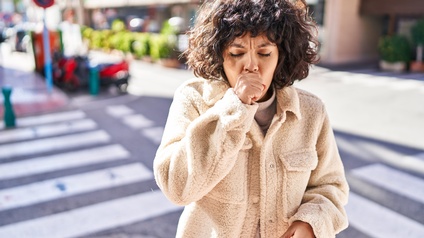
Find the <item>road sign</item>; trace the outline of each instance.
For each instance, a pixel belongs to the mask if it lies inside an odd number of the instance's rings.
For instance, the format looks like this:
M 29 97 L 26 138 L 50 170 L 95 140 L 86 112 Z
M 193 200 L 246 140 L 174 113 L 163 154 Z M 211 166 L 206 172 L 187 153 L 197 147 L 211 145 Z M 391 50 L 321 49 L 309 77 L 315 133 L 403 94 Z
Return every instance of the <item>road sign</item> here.
M 47 8 L 53 5 L 54 4 L 54 0 L 33 0 L 36 5 L 43 8 Z

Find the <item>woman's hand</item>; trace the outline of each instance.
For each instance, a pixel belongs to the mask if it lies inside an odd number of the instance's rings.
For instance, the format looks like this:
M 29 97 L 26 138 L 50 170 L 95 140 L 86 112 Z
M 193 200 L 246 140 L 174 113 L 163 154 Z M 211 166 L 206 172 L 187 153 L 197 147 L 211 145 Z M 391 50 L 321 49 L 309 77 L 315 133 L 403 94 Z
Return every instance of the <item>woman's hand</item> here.
M 315 238 L 312 227 L 307 223 L 300 221 L 295 221 L 288 229 L 285 233 L 281 238 Z
M 251 72 L 247 72 L 242 74 L 237 78 L 237 81 L 233 89 L 235 93 L 239 98 L 242 102 L 249 105 L 263 97 L 263 93 L 265 89 L 265 85 L 263 85 L 262 80 L 258 74 L 256 73 Z

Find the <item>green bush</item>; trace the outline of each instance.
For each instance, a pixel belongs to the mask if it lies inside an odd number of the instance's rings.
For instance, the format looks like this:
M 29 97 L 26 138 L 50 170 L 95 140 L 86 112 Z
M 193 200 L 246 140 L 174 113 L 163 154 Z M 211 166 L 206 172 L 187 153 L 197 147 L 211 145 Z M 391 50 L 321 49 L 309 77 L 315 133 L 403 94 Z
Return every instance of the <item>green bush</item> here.
M 150 42 L 150 38 L 151 38 L 149 33 L 134 33 L 134 40 L 132 44 L 132 49 L 136 56 L 140 58 L 146 56 L 150 56 L 151 50 Z
M 93 32 L 95 30 L 87 26 L 82 26 L 81 29 L 81 34 L 84 39 L 88 39 L 89 40 L 91 36 L 91 35 Z
M 403 36 L 399 35 L 393 35 L 389 36 L 382 36 L 379 41 L 378 44 L 378 50 L 382 60 L 384 60 L 388 62 L 407 62 L 410 60 L 411 56 L 411 51 L 410 44 L 407 38 Z
M 155 60 L 167 58 L 177 58 L 176 53 L 177 55 L 176 49 L 175 51 L 177 41 L 176 40 L 176 36 L 174 35 L 160 34 L 156 34 L 151 36 L 151 57 Z
M 132 46 L 134 39 L 134 35 L 132 32 L 122 31 L 120 32 L 116 32 L 115 34 L 111 35 L 109 39 L 110 45 L 111 48 L 119 50 L 123 52 L 132 52 Z
M 178 33 L 178 29 L 177 29 L 169 23 L 169 19 L 168 21 L 165 21 L 162 26 L 160 33 L 166 35 L 176 35 Z
M 414 24 L 411 29 L 411 34 L 413 42 L 416 45 L 424 45 L 424 19 L 421 19 Z
M 111 26 L 111 30 L 115 32 L 119 32 L 127 30 L 126 29 L 125 23 L 121 20 L 117 19 L 113 21 Z

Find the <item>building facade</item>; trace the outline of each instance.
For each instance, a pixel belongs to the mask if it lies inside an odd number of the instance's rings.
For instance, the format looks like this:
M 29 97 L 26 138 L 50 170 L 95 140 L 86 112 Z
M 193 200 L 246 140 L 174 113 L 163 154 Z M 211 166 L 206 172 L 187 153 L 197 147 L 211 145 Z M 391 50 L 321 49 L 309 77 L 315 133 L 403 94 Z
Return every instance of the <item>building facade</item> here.
M 393 34 L 400 34 L 408 36 L 413 23 L 424 17 L 424 0 L 306 0 L 315 19 L 319 25 L 319 30 L 321 65 L 336 66 L 377 63 L 379 59 L 377 48 L 379 39 L 382 35 Z M 137 19 L 133 22 L 144 25 L 134 29 L 138 31 L 159 31 L 165 21 L 173 17 L 180 19 L 181 33 L 191 26 L 202 0 L 56 0 L 56 4 L 62 11 L 66 8 L 75 8 L 78 24 L 102 28 L 110 27 L 112 20 L 118 18 L 123 20 L 128 26 L 132 19 Z M 52 16 L 47 19 L 54 19 Z
M 357 64 L 362 65 L 373 63 L 377 64 L 379 57 L 377 49 L 378 42 L 381 36 L 385 35 L 400 34 L 410 38 L 410 30 L 412 25 L 418 20 L 424 18 L 424 0 L 418 0 L 325 0 L 325 2 L 320 0 L 318 4 L 324 4 L 324 9 L 323 20 L 320 32 L 320 38 L 322 43 L 321 54 L 321 63 L 325 65 L 338 66 Z

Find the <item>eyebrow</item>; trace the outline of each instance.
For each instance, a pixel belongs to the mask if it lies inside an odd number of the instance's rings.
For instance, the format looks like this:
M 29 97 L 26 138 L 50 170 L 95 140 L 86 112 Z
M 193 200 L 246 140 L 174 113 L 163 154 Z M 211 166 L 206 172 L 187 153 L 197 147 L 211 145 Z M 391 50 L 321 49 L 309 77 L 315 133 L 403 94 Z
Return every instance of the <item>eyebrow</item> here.
M 264 43 L 263 43 L 257 46 L 257 48 L 262 48 L 270 46 L 275 46 L 275 44 L 270 42 L 266 42 Z M 241 44 L 237 43 L 232 43 L 228 46 L 238 48 L 244 48 L 246 47 Z

